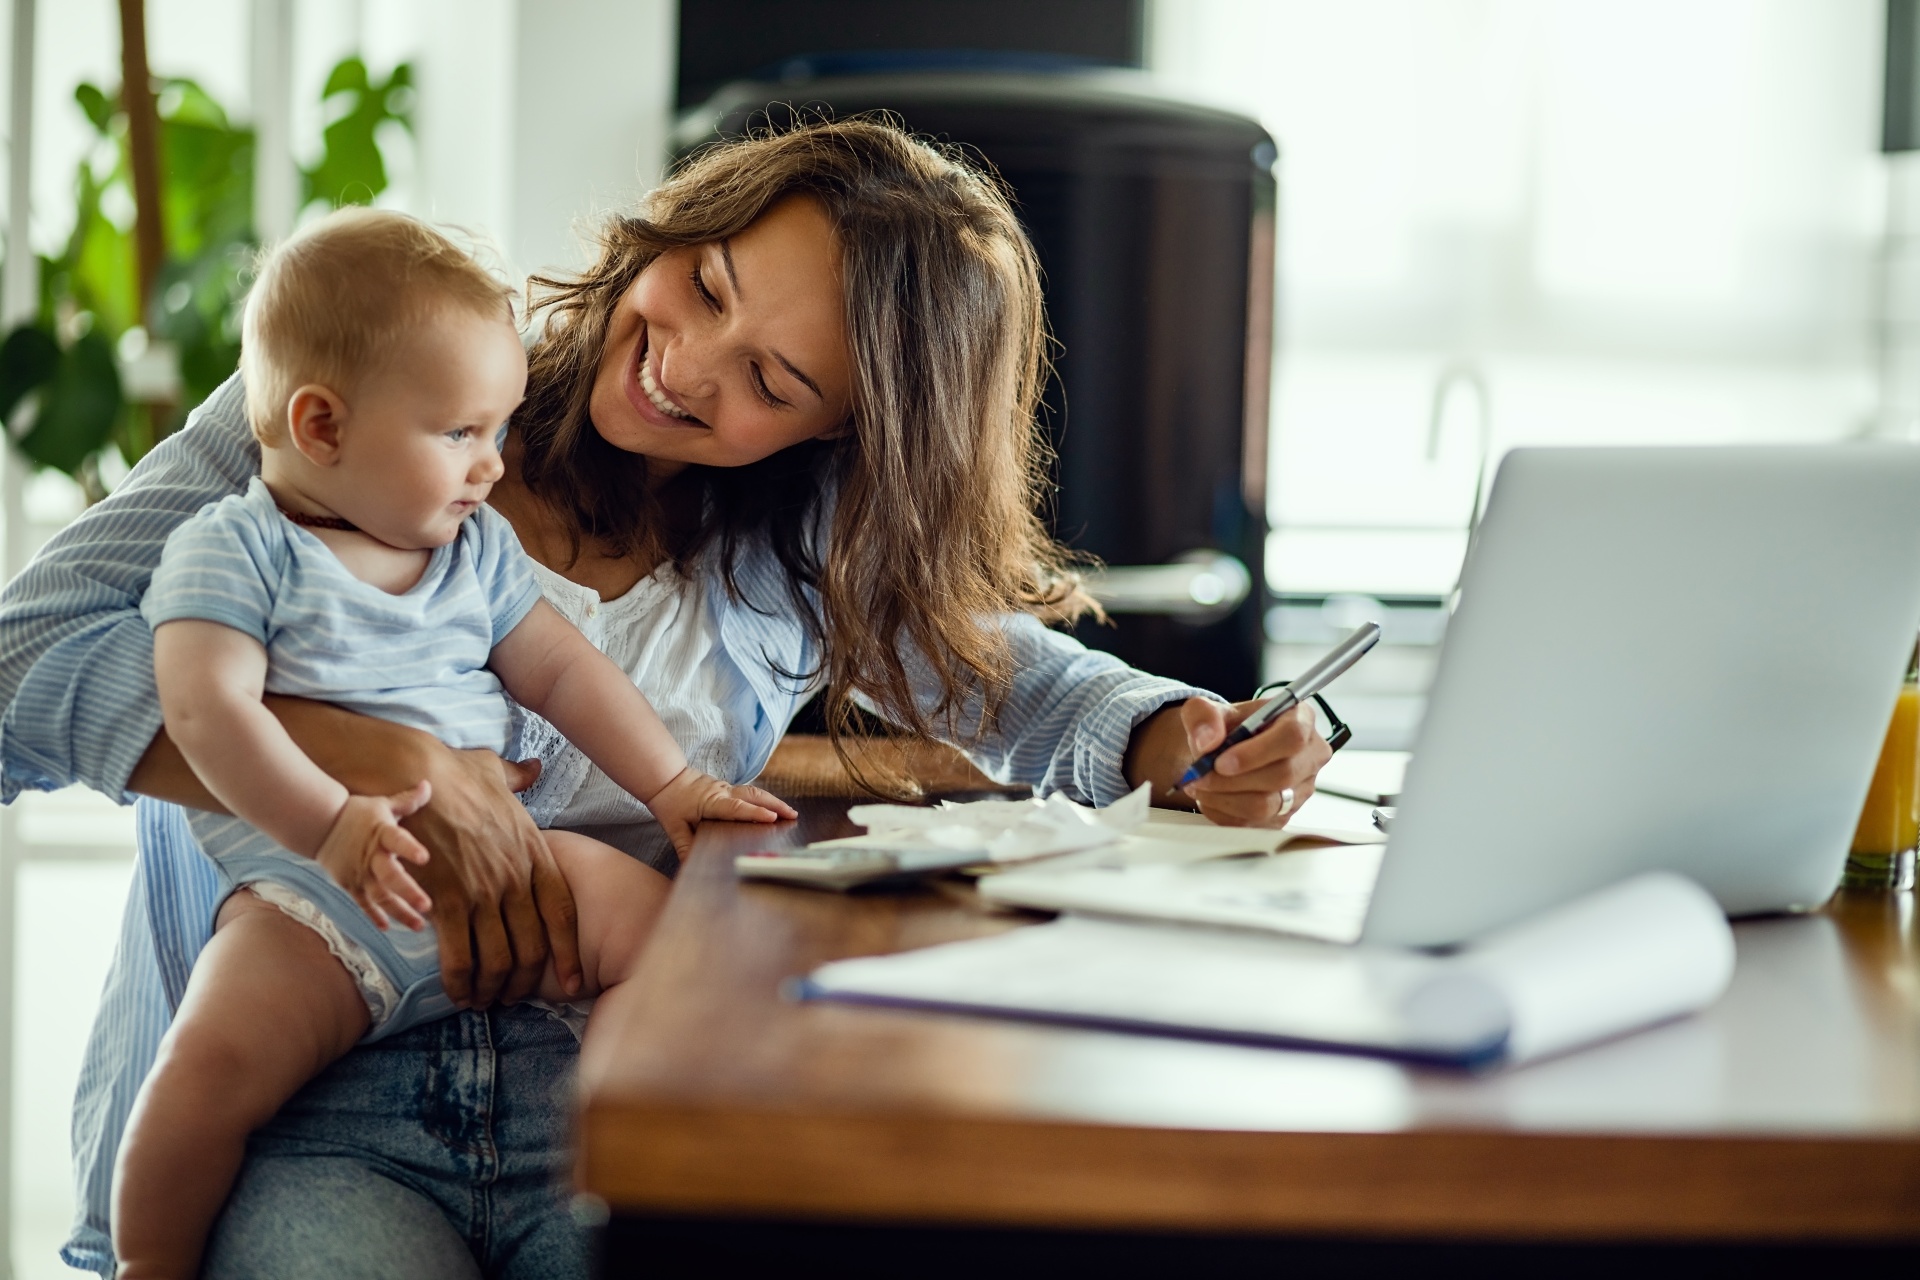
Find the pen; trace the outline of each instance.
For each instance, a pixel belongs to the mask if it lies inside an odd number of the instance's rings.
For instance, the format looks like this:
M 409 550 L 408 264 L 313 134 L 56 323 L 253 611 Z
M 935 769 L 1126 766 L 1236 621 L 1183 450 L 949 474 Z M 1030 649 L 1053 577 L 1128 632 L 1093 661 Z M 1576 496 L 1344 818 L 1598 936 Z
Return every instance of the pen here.
M 1380 635 L 1379 625 L 1370 622 L 1359 627 L 1299 677 L 1258 708 L 1228 735 L 1218 747 L 1197 759 L 1176 784 L 1176 788 L 1183 788 L 1212 772 L 1219 755 L 1247 740 L 1321 690 L 1349 668 L 1376 644 Z

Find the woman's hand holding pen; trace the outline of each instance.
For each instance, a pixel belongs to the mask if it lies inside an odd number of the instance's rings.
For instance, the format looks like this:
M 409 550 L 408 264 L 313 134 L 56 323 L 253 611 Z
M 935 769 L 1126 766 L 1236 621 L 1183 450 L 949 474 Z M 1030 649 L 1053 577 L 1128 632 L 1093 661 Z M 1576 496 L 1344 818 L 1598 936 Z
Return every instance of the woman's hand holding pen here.
M 1299 708 L 1220 756 L 1213 771 L 1181 790 L 1174 785 L 1195 758 L 1219 746 L 1229 732 L 1260 707 L 1259 700 L 1227 705 L 1196 697 L 1164 708 L 1137 727 L 1124 769 L 1131 784 L 1152 783 L 1155 804 L 1194 807 L 1215 822 L 1230 826 L 1282 826 L 1314 790 L 1314 779 L 1333 753 L 1316 728 L 1312 704 Z

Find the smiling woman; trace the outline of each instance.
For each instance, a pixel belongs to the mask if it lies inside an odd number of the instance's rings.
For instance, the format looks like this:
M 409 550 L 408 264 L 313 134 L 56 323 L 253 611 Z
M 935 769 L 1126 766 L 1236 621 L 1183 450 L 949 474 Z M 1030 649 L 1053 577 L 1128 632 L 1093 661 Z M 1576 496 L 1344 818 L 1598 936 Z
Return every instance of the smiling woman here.
M 837 742 L 861 702 L 915 736 L 955 736 L 969 713 L 988 723 L 1012 684 L 1011 656 L 1003 637 L 980 618 L 1040 608 L 1069 619 L 1090 607 L 1064 553 L 1039 523 L 1045 448 L 1034 431 L 1044 326 L 1034 252 L 997 184 L 887 124 L 851 120 L 718 148 L 692 161 L 652 196 L 642 217 L 616 219 L 604 229 L 600 259 L 581 279 L 535 281 L 551 318 L 531 357 L 528 399 L 516 418 L 525 504 L 514 523 L 562 523 L 571 552 L 632 558 L 639 573 L 668 557 L 684 568 L 716 541 L 729 578 L 741 547 L 764 538 L 788 570 L 786 591 L 809 636 L 821 678 L 826 721 Z M 907 663 L 924 662 L 939 696 L 918 694 Z M 519 486 L 510 480 L 496 502 L 515 503 Z

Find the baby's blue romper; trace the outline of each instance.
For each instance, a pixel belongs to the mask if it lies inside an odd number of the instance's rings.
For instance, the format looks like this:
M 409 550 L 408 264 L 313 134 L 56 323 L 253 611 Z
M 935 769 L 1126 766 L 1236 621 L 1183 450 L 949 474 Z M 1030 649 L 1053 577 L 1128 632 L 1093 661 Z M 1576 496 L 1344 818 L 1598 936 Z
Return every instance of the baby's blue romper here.
M 493 647 L 528 615 L 541 594 L 511 526 L 484 504 L 464 522 L 455 541 L 434 550 L 418 584 L 398 596 L 356 579 L 318 538 L 280 513 L 268 488 L 256 477 L 245 492 L 210 504 L 171 534 L 141 608 L 150 626 L 187 618 L 217 622 L 256 638 L 268 652 L 265 692 L 314 699 L 430 732 L 450 746 L 512 753 L 524 718 L 486 664 Z M 382 1038 L 455 1011 L 440 984 L 437 941 L 432 930 L 380 929 L 315 861 L 284 848 L 240 818 L 189 810 L 191 830 L 232 891 L 244 886 L 319 932 L 359 984 L 372 1016 L 367 1040 Z

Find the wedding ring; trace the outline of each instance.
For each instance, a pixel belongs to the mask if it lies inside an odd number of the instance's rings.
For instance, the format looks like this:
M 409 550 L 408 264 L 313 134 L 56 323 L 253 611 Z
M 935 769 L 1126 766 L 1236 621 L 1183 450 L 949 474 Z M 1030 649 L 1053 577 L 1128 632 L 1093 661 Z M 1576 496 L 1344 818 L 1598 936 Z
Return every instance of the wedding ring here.
M 1280 805 L 1276 816 L 1283 817 L 1291 813 L 1296 804 L 1296 794 L 1293 788 L 1283 788 L 1281 792 Z

